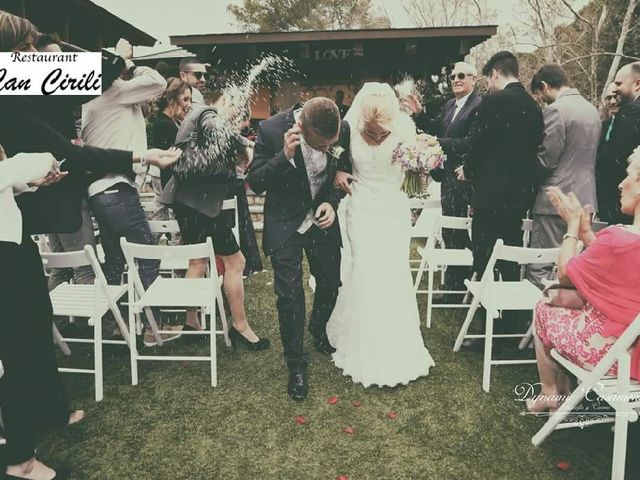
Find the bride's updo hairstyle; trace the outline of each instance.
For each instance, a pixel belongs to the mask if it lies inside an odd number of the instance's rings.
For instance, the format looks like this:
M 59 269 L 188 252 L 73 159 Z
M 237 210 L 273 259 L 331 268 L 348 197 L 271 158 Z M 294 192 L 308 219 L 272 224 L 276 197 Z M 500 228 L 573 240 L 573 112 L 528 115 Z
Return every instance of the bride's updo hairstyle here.
M 364 129 L 366 125 L 377 125 L 389 129 L 400 112 L 399 103 L 395 96 L 376 94 L 378 93 L 372 93 L 367 95 L 362 100 L 360 116 L 362 122 L 359 126 L 360 130 Z
M 38 40 L 39 33 L 35 26 L 28 20 L 1 10 L 0 11 L 0 52 L 20 51 L 30 46 L 33 48 L 33 44 Z

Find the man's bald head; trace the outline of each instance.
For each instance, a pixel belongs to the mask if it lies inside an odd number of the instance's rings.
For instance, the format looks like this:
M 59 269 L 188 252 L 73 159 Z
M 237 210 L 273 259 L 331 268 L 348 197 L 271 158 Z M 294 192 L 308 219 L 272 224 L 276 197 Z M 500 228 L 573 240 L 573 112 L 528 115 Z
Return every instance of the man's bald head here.
M 622 67 L 616 75 L 614 82 L 616 86 L 616 92 L 620 99 L 622 104 L 633 102 L 640 94 L 640 62 L 633 62 Z

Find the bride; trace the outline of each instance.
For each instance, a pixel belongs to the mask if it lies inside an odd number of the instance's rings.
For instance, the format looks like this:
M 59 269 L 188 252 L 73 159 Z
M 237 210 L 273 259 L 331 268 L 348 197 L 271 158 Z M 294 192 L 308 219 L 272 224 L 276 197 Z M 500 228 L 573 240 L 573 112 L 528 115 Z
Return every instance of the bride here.
M 351 149 L 354 179 L 350 186 L 351 194 L 341 206 L 341 226 L 344 245 L 341 274 L 343 284 L 334 310 L 327 326 L 327 335 L 336 352 L 332 355 L 334 363 L 356 382 L 364 385 L 393 386 L 407 383 L 427 374 L 434 362 L 424 345 L 419 326 L 419 314 L 409 266 L 410 229 L 410 209 L 408 199 L 401 189 L 404 174 L 400 166 L 392 163 L 393 152 L 400 142 L 415 142 L 416 128 L 409 116 L 401 112 L 399 103 L 391 87 L 382 83 L 366 83 L 356 96 L 345 119 L 351 127 Z

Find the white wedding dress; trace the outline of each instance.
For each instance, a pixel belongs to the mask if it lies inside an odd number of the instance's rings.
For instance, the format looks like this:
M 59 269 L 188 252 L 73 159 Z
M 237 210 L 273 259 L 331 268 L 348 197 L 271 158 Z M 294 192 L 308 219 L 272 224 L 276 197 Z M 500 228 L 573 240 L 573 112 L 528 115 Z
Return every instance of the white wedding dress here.
M 351 150 L 354 174 L 358 181 L 352 184 L 353 194 L 342 201 L 339 211 L 344 246 L 341 273 L 342 284 L 335 308 L 327 325 L 327 335 L 334 348 L 333 361 L 347 376 L 366 387 L 373 385 L 390 386 L 405 384 L 427 374 L 435 364 L 425 346 L 421 335 L 419 315 L 409 263 L 410 241 L 410 210 L 407 196 L 400 190 L 404 175 L 400 166 L 392 163 L 392 153 L 398 143 L 415 137 L 415 125 L 406 115 L 386 140 L 380 146 L 371 146 L 366 143 L 354 125 L 351 129 Z

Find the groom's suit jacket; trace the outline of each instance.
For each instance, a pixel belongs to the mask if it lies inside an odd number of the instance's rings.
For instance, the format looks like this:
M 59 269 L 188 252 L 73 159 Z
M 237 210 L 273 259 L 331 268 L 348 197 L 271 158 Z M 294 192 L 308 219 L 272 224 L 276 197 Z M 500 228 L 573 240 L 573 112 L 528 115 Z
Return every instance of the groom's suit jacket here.
M 258 127 L 255 149 L 247 179 L 253 191 L 257 194 L 266 193 L 264 213 L 263 248 L 267 256 L 287 242 L 297 231 L 311 208 L 315 212 L 318 206 L 325 202 L 330 203 L 336 212 L 336 221 L 325 232 L 341 246 L 341 239 L 337 216 L 337 210 L 342 193 L 333 186 L 336 170 L 351 171 L 350 154 L 350 126 L 342 120 L 339 141 L 327 152 L 327 172 L 326 179 L 316 196 L 312 198 L 309 180 L 301 147 L 297 147 L 292 164 L 284 154 L 284 134 L 295 124 L 294 113 L 301 105 L 297 105 L 289 109 L 261 122 Z M 334 154 L 338 145 L 341 151 L 337 158 Z
M 437 136 L 440 143 L 447 157 L 442 169 L 434 170 L 431 175 L 434 180 L 442 182 L 442 201 L 443 213 L 447 215 L 467 216 L 467 208 L 471 201 L 472 187 L 470 182 L 462 182 L 456 179 L 455 169 L 462 165 L 469 152 L 470 147 L 466 137 L 470 129 L 473 118 L 482 100 L 480 96 L 473 91 L 454 119 L 453 116 L 456 109 L 456 99 L 453 98 L 446 102 L 440 115 L 434 118 L 429 118 L 423 111 L 414 118 L 416 127 L 426 133 Z

